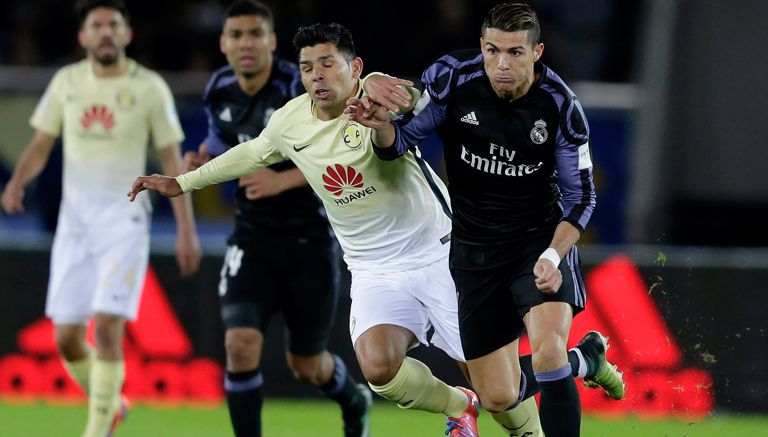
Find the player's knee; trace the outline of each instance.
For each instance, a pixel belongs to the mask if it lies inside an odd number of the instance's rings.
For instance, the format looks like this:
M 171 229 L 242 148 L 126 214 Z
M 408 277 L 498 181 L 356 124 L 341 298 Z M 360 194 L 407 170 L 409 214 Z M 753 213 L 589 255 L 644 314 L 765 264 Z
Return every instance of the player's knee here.
M 478 394 L 482 405 L 484 409 L 491 413 L 497 413 L 505 410 L 516 404 L 519 398 L 519 389 L 512 387 L 505 388 L 501 387 L 495 387 L 485 392 L 478 391 Z
M 227 330 L 225 337 L 225 348 L 228 362 L 232 368 L 237 369 L 244 367 L 249 367 L 254 361 L 258 362 L 259 348 L 260 343 L 257 334 L 246 332 L 242 332 Z
M 533 368 L 538 371 L 555 369 L 567 362 L 567 354 L 565 342 L 561 341 L 558 338 L 540 345 L 533 350 L 532 359 Z
M 363 354 L 358 353 L 358 358 L 361 369 L 364 376 L 368 382 L 376 386 L 382 386 L 393 380 L 403 363 L 383 351 L 371 351 Z
M 94 328 L 94 337 L 96 344 L 97 350 L 102 351 L 119 352 L 122 346 L 122 338 L 121 331 L 112 325 L 104 323 L 104 324 L 96 322 Z
M 318 386 L 324 381 L 321 381 L 321 365 L 319 360 L 301 359 L 288 359 L 288 365 L 292 372 L 294 379 L 300 382 Z
M 82 338 L 74 332 L 70 331 L 61 331 L 57 330 L 55 334 L 55 339 L 59 352 L 64 359 L 68 361 L 74 361 L 83 357 L 87 352 L 87 347 L 83 338 Z

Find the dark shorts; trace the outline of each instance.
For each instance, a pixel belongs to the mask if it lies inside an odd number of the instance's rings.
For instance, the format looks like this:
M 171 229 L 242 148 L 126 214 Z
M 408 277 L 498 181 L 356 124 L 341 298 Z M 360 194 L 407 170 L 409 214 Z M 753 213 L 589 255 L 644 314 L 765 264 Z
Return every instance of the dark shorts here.
M 222 269 L 219 290 L 222 318 L 225 328 L 252 327 L 265 334 L 272 316 L 281 312 L 286 324 L 288 350 L 293 354 L 301 356 L 312 356 L 325 350 L 335 314 L 338 294 L 339 252 L 336 242 L 332 240 L 311 240 L 283 239 L 248 243 L 241 246 L 231 238 Z
M 575 246 L 561 262 L 559 267 L 564 281 L 556 294 L 545 294 L 537 289 L 534 281 L 533 268 L 539 257 L 551 242 L 551 234 L 533 238 L 522 243 L 494 246 L 481 246 L 464 244 L 454 240 L 451 247 L 450 266 L 459 297 L 459 324 L 463 351 L 467 360 L 480 358 L 506 345 L 520 337 L 525 330 L 523 316 L 533 307 L 545 302 L 566 302 L 572 306 L 574 315 L 584 309 L 586 296 L 578 251 Z

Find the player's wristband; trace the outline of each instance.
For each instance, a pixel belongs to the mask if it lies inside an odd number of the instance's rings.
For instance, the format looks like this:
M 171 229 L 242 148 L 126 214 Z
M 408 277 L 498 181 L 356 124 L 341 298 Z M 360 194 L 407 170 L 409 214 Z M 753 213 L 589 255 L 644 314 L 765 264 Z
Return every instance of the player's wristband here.
M 539 259 L 546 259 L 550 261 L 557 267 L 559 266 L 561 260 L 559 255 L 555 248 L 548 248 L 540 255 Z

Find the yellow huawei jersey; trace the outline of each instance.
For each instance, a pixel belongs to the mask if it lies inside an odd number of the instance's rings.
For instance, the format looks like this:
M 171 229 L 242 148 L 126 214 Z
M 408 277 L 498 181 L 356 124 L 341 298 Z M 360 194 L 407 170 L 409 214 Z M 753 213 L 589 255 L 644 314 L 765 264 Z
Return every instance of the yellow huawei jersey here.
M 344 115 L 328 122 L 315 117 L 310 97 L 305 94 L 292 100 L 274 113 L 259 137 L 236 146 L 197 170 L 178 177 L 178 181 L 185 192 L 238 177 L 285 158 L 290 158 L 302 172 L 324 205 L 330 222 L 345 253 L 345 260 L 351 270 L 395 271 L 416 268 L 433 263 L 447 255 L 446 237 L 450 230 L 450 220 L 437 194 L 447 201 L 447 191 L 444 185 L 424 161 L 410 153 L 394 161 L 383 161 L 374 154 L 370 129 L 350 121 Z
M 125 73 L 117 77 L 101 78 L 95 76 L 88 60 L 83 61 L 60 68 L 49 85 L 29 122 L 34 128 L 54 136 L 62 135 L 64 155 L 62 203 L 59 221 L 59 229 L 75 231 L 93 227 L 110 226 L 121 220 L 145 219 L 149 209 L 148 201 L 135 205 L 126 201 L 125 192 L 137 175 L 146 172 L 147 149 L 151 135 L 156 148 L 180 142 L 184 139 L 170 89 L 159 75 L 130 60 Z

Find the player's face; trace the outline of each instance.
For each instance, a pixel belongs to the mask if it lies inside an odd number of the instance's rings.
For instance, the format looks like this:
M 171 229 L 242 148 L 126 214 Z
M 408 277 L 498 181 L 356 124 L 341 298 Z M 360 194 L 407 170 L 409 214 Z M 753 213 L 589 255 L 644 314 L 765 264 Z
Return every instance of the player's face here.
M 527 39 L 527 30 L 511 32 L 507 32 L 494 28 L 488 28 L 485 34 L 481 39 L 481 47 L 484 59 L 484 67 L 493 88 L 499 97 L 506 98 L 520 97 L 518 91 L 523 85 L 532 83 L 534 74 L 534 62 L 538 60 L 543 51 L 544 47 L 541 43 L 532 46 Z
M 118 10 L 106 7 L 98 7 L 89 12 L 78 34 L 78 38 L 81 45 L 93 59 L 105 66 L 114 65 L 124 53 L 125 48 L 131 41 L 132 33 L 130 28 L 122 15 Z
M 242 15 L 227 18 L 220 39 L 220 49 L 226 57 L 229 64 L 234 70 L 236 74 L 248 77 L 258 75 L 265 71 L 269 67 L 272 60 L 272 53 L 276 47 L 276 37 L 268 22 L 258 15 Z
M 339 52 L 333 43 L 322 43 L 314 46 L 301 48 L 299 56 L 299 66 L 303 84 L 318 110 L 329 114 L 333 117 L 340 115 L 344 108 L 346 100 L 354 95 L 357 89 L 358 80 L 362 71 L 363 62 L 359 57 L 349 61 Z

